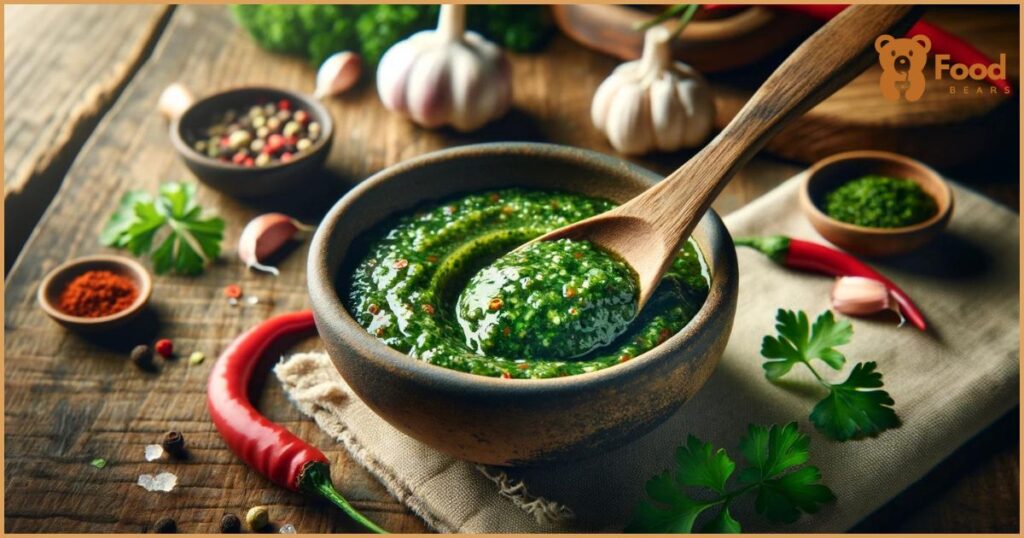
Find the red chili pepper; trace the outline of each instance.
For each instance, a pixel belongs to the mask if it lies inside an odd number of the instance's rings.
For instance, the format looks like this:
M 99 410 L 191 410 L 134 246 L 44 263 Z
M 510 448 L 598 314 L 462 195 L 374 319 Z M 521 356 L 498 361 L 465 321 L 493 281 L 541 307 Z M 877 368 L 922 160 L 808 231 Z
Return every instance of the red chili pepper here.
M 969 43 L 955 35 L 925 21 L 919 20 L 907 31 L 906 35 L 926 35 L 931 42 L 931 54 L 948 54 L 954 62 L 961 63 L 968 65 L 978 64 L 991 65 L 994 61 Z M 803 14 L 822 21 L 827 21 L 839 14 L 848 5 L 826 4 L 781 4 L 762 6 Z M 990 82 L 1004 92 L 1013 92 L 1009 82 L 1005 77 L 1001 79 L 989 79 Z M 722 4 L 713 4 L 702 6 L 708 10 L 715 10 L 736 9 L 738 5 Z
M 275 483 L 291 490 L 317 494 L 331 501 L 370 532 L 387 533 L 357 511 L 337 491 L 331 482 L 328 461 L 325 455 L 281 426 L 270 421 L 251 405 L 248 396 L 249 383 L 260 358 L 270 346 L 283 337 L 315 331 L 314 319 L 311 311 L 306 310 L 275 316 L 245 332 L 229 345 L 219 357 L 211 372 L 208 385 L 208 408 L 214 424 L 231 450 L 251 467 Z
M 788 267 L 835 276 L 860 276 L 876 280 L 884 284 L 900 307 L 903 314 L 913 325 L 922 331 L 926 331 L 927 325 L 923 315 L 905 292 L 884 276 L 851 255 L 816 243 L 794 239 L 784 236 L 767 236 L 765 237 L 743 237 L 734 239 L 735 245 L 750 247 L 766 255 L 774 261 Z

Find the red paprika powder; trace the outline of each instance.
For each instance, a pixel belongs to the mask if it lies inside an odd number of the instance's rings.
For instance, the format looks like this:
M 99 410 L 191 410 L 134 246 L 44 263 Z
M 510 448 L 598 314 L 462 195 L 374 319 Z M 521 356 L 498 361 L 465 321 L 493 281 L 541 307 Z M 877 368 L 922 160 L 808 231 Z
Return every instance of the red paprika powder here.
M 72 280 L 60 294 L 58 305 L 61 311 L 72 316 L 96 318 L 111 315 L 128 308 L 136 299 L 138 295 L 138 288 L 131 279 L 106 270 L 92 270 L 84 273 Z

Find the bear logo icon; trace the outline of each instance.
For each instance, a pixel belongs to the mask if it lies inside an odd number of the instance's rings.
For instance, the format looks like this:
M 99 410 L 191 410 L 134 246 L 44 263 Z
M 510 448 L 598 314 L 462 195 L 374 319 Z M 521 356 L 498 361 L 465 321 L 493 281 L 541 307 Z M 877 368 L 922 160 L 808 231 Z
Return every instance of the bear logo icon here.
M 880 78 L 880 88 L 884 98 L 891 101 L 899 101 L 901 94 L 909 102 L 917 101 L 923 96 L 926 83 L 923 71 L 927 61 L 927 54 L 931 47 L 930 39 L 923 35 L 917 35 L 911 38 L 895 38 L 889 35 L 880 35 L 875 42 L 875 47 L 879 55 L 879 62 L 883 72 Z

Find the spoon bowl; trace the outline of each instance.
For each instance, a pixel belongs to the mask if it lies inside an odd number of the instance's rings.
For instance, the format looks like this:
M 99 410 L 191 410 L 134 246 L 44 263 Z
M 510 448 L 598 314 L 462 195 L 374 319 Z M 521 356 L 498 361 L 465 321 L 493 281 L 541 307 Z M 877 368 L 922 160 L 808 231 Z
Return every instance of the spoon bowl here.
M 902 35 L 920 15 L 920 9 L 912 6 L 860 5 L 849 7 L 807 39 L 766 81 L 730 123 L 704 148 L 661 182 L 624 204 L 607 212 L 548 233 L 535 241 L 562 239 L 586 240 L 618 256 L 634 269 L 639 283 L 638 312 L 649 300 L 676 253 L 721 190 L 738 170 L 784 125 L 826 98 L 878 59 L 873 43 L 882 34 Z

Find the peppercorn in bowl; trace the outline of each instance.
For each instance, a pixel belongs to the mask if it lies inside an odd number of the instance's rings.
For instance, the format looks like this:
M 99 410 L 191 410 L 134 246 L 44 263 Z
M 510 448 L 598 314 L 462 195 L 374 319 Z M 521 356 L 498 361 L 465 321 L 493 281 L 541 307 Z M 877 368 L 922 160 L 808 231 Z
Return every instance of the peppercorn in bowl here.
M 248 87 L 223 91 L 194 102 L 170 124 L 171 141 L 190 170 L 204 183 L 224 193 L 241 198 L 255 198 L 284 193 L 301 187 L 308 181 L 315 180 L 330 151 L 333 134 L 333 122 L 329 113 L 317 100 L 299 93 L 264 87 Z
M 132 319 L 142 312 L 150 297 L 152 289 L 152 279 L 147 270 L 135 260 L 119 256 L 97 255 L 73 259 L 51 270 L 42 280 L 37 295 L 38 304 L 48 316 L 68 328 L 85 332 L 98 332 L 120 326 Z

